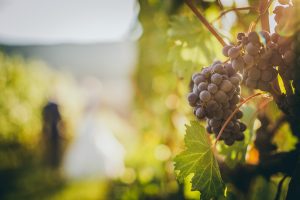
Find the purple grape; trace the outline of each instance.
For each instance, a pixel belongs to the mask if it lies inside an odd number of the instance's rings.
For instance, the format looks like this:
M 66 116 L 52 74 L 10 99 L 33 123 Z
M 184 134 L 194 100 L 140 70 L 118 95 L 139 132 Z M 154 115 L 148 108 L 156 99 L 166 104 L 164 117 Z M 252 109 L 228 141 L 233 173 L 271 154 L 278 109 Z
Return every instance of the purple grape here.
M 196 103 L 198 99 L 198 96 L 194 93 L 190 93 L 188 96 L 188 101 L 191 106 L 195 106 Z
M 201 100 L 204 102 L 208 102 L 211 98 L 211 94 L 206 90 L 202 91 L 201 90 L 199 97 L 200 97 L 200 101 Z
M 225 92 L 227 92 L 231 91 L 232 87 L 233 87 L 232 83 L 228 80 L 223 80 L 221 84 L 220 85 L 220 89 Z
M 222 75 L 218 74 L 213 74 L 211 77 L 211 82 L 217 85 L 219 85 L 222 81 L 223 80 Z
M 206 90 L 207 90 L 208 83 L 206 82 L 201 82 L 200 84 L 199 82 L 198 89 L 200 92 Z

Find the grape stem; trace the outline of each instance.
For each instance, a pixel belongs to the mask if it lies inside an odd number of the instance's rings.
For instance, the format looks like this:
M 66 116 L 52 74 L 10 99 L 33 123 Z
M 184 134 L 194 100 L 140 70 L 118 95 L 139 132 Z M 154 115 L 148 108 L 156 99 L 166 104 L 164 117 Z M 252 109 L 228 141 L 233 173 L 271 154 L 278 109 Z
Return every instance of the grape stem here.
M 252 31 L 256 26 L 259 20 L 261 19 L 262 27 L 262 29 L 267 31 L 270 32 L 269 23 L 269 15 L 268 10 L 271 5 L 272 4 L 274 0 L 261 0 L 260 3 L 260 13 L 255 22 L 251 23 L 249 28 L 250 30 L 248 32 Z
M 260 4 L 259 6 L 261 21 L 262 30 L 270 32 L 269 15 L 269 10 L 268 12 L 269 6 L 270 6 L 272 1 L 270 0 L 260 0 Z
M 226 43 L 223 39 L 218 33 L 215 29 L 207 20 L 200 12 L 195 6 L 192 2 L 192 0 L 185 0 L 185 2 L 197 17 L 204 25 L 215 37 L 221 44 L 223 46 L 227 45 L 226 44 Z
M 254 94 L 250 96 L 243 100 L 231 114 L 227 119 L 223 125 L 220 131 L 219 132 L 214 145 L 215 147 L 219 139 L 224 131 L 224 130 L 230 121 L 237 112 L 238 112 L 239 108 L 250 100 L 255 97 L 264 94 L 262 93 L 258 93 Z
M 248 6 L 246 7 L 242 7 L 232 8 L 222 11 L 221 13 L 216 19 L 212 20 L 211 24 L 212 23 L 213 23 L 218 20 L 222 17 L 229 12 L 233 11 L 248 10 L 256 10 L 256 8 L 252 6 Z

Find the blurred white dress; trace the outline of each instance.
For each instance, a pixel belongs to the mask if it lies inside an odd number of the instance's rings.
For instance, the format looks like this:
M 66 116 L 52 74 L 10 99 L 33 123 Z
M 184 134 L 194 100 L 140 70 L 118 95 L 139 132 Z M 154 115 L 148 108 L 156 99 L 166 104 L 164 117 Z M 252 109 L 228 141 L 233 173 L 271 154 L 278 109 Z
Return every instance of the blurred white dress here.
M 79 125 L 77 134 L 66 155 L 64 165 L 64 170 L 68 178 L 113 178 L 121 175 L 124 169 L 124 149 L 122 145 L 117 140 L 114 136 L 111 131 L 99 118 L 95 112 L 91 111 L 86 113 Z

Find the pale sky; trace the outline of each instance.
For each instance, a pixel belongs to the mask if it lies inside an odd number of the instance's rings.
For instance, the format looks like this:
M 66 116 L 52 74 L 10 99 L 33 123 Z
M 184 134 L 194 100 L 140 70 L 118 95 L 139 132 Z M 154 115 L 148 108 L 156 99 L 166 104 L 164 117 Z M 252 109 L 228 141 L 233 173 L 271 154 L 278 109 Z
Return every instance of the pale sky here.
M 137 24 L 138 6 L 135 0 L 0 0 L 0 43 L 11 44 L 46 44 L 69 43 L 112 42 L 121 41 L 127 38 L 131 29 Z

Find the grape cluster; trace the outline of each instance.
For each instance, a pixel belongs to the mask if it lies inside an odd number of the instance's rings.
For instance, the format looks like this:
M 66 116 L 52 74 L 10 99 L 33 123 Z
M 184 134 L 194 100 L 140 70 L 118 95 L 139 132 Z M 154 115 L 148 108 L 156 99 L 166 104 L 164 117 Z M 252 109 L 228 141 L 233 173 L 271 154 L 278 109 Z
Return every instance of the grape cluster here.
M 278 51 L 277 44 L 271 41 L 272 36 L 268 32 L 262 31 L 260 34 L 265 43 L 261 42 L 259 34 L 253 31 L 246 35 L 245 33 L 239 33 L 237 36 L 237 45 L 228 45 L 223 48 L 223 54 L 231 59 L 231 62 L 234 69 L 243 73 L 244 82 L 247 87 L 255 89 L 259 89 L 265 91 L 270 91 L 270 84 L 277 76 L 277 71 L 275 67 L 281 64 L 282 59 Z
M 194 109 L 195 116 L 199 119 L 207 119 L 207 132 L 209 133 L 218 135 L 223 125 L 228 118 L 237 107 L 237 105 L 240 101 L 240 84 L 243 76 L 235 71 L 231 63 L 224 64 L 219 61 L 215 61 L 212 65 L 202 69 L 201 73 L 196 73 L 192 76 L 193 88 L 191 92 L 188 96 L 188 102 Z M 238 120 L 243 117 L 243 113 L 239 110 L 229 122 L 219 140 L 224 140 L 225 144 L 232 145 L 236 141 L 240 141 L 244 139 L 243 131 L 246 131 L 246 125 Z

